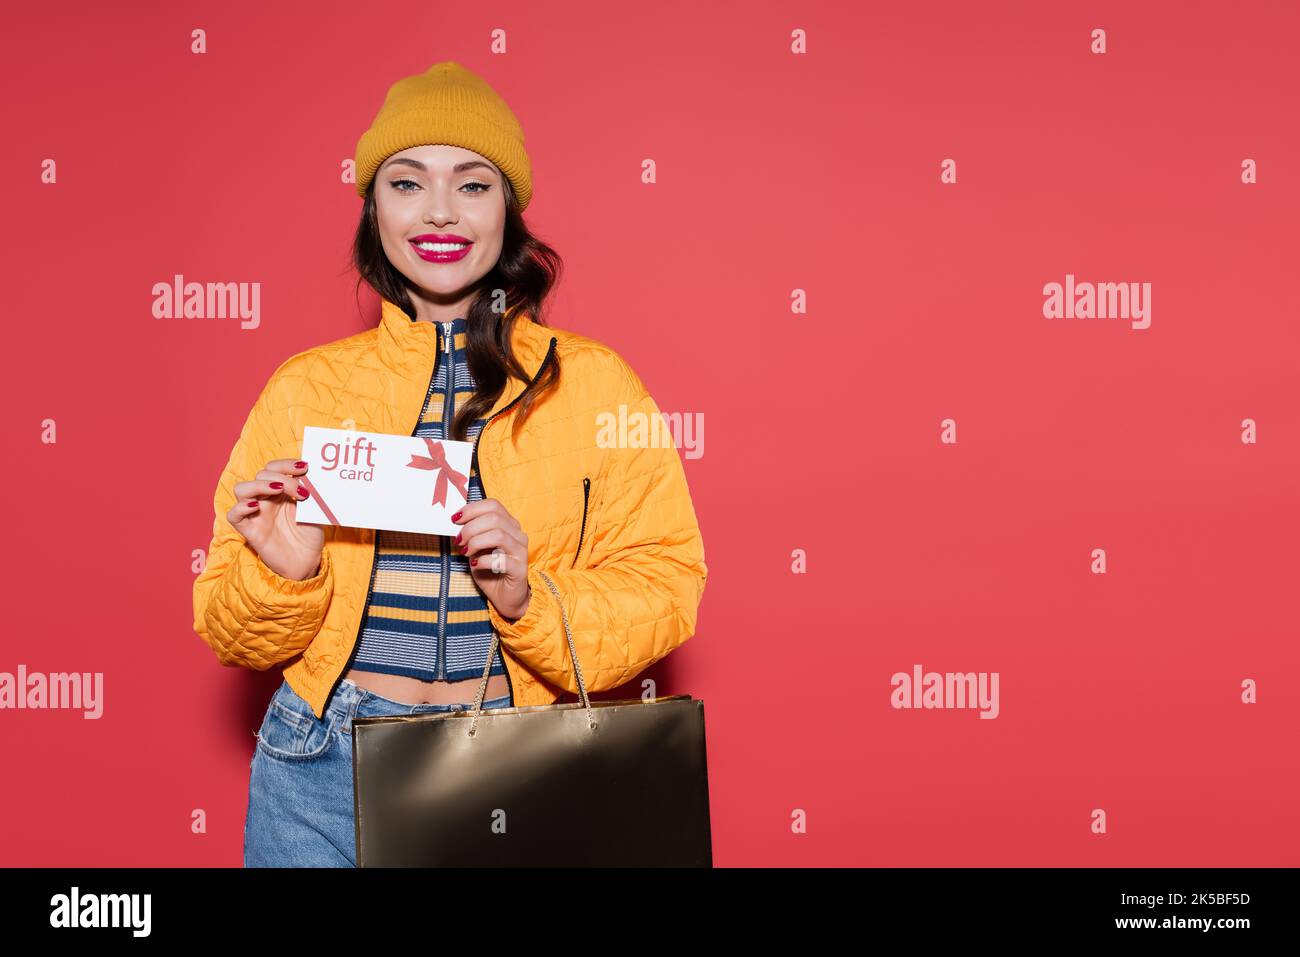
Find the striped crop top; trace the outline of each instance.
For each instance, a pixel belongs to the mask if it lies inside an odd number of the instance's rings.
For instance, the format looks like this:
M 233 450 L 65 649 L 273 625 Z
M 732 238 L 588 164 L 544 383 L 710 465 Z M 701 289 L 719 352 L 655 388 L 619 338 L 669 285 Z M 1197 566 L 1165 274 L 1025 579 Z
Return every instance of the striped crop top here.
M 404 675 L 427 681 L 454 681 L 481 677 L 493 634 L 486 598 L 471 577 L 467 556 L 453 551 L 451 536 L 377 529 L 375 567 L 352 667 L 364 671 Z M 456 410 L 473 396 L 475 387 L 465 355 L 466 318 L 441 323 L 440 356 L 414 435 L 446 439 Z M 468 501 L 482 500 L 484 494 L 475 462 L 471 464 Z M 478 418 L 468 429 L 467 440 L 473 442 L 486 420 Z M 506 673 L 499 648 L 489 674 Z

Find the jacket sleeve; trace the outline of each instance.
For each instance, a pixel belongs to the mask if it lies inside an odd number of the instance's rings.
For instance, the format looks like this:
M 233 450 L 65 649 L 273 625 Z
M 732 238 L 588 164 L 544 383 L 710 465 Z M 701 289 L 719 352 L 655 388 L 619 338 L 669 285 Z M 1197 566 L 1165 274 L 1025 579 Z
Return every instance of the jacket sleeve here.
M 678 450 L 669 438 L 657 446 L 610 449 L 600 480 L 607 484 L 601 499 L 605 514 L 615 509 L 619 521 L 601 526 L 599 515 L 590 567 L 574 570 L 561 560 L 558 568 L 545 567 L 560 596 L 558 601 L 541 576 L 539 564 L 531 563 L 527 574 L 532 594 L 524 615 L 513 621 L 503 618 L 489 602 L 489 617 L 509 650 L 550 685 L 576 694 L 578 689 L 560 608 L 563 603 L 588 692 L 618 688 L 693 636 L 707 575 L 702 539 Z M 625 392 L 614 400 L 610 411 L 617 412 L 619 402 L 627 403 L 630 422 L 640 412 L 655 426 L 668 432 L 657 405 L 635 373 L 624 363 Z
M 327 539 L 318 573 L 305 581 L 280 577 L 261 561 L 256 551 L 228 521 L 226 515 L 235 502 L 234 484 L 252 479 L 271 459 L 299 454 L 286 407 L 276 402 L 278 368 L 252 408 L 215 490 L 213 531 L 205 567 L 193 584 L 194 627 L 223 665 L 266 670 L 300 653 L 313 641 L 324 619 L 333 594 L 333 569 Z

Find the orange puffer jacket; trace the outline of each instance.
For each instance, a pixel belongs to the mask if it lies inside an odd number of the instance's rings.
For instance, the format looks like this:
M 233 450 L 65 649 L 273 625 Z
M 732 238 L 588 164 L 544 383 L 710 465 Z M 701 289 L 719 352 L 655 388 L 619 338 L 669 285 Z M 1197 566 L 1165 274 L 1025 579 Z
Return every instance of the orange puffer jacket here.
M 640 378 L 616 352 L 596 340 L 522 319 L 515 323 L 512 344 L 519 361 L 537 377 L 545 363 L 560 363 L 561 384 L 536 405 L 514 441 L 511 405 L 525 385 L 512 377 L 476 440 L 484 498 L 497 498 L 528 534 L 530 601 L 524 616 L 508 622 L 488 603 L 516 707 L 553 703 L 563 690 L 578 693 L 559 605 L 538 571 L 547 571 L 562 599 L 588 691 L 610 690 L 628 681 L 693 635 L 707 575 L 702 540 L 680 457 L 655 403 Z M 273 373 L 246 420 L 215 491 L 213 536 L 205 567 L 194 582 L 194 628 L 225 665 L 265 670 L 286 662 L 284 678 L 321 718 L 356 646 L 375 562 L 376 530 L 327 525 L 320 570 L 313 579 L 291 581 L 270 570 L 227 520 L 235 483 L 252 479 L 271 459 L 299 459 L 306 425 L 413 435 L 435 363 L 438 339 L 434 322 L 412 321 L 398 306 L 384 299 L 379 327 L 293 355 Z M 601 436 L 602 412 L 632 427 L 639 421 L 661 432 L 627 430 L 634 440 L 611 443 Z

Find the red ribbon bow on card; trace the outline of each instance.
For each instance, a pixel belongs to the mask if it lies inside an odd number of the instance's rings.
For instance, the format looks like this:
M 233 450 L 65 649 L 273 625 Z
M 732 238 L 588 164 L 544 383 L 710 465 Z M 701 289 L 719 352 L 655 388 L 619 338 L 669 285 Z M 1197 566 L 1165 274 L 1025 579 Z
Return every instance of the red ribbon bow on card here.
M 405 467 L 426 470 L 435 470 L 439 471 L 431 504 L 446 506 L 446 498 L 448 483 L 453 484 L 467 502 L 468 494 L 467 488 L 468 476 L 460 474 L 450 467 L 445 456 L 444 446 L 429 437 L 423 437 L 430 453 L 428 457 L 412 455 L 411 460 Z

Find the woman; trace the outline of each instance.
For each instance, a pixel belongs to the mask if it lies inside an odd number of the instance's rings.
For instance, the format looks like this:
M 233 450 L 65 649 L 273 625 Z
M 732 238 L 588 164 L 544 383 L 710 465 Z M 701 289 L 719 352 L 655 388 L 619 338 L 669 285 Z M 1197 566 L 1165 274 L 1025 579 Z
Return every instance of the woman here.
M 451 61 L 395 83 L 356 151 L 356 183 L 364 204 L 353 250 L 358 273 L 381 296 L 379 327 L 293 355 L 276 369 L 251 411 L 215 490 L 213 541 L 194 587 L 195 628 L 223 664 L 265 670 L 284 663 L 283 682 L 267 708 L 252 762 L 245 840 L 245 865 L 355 866 L 351 723 L 355 717 L 466 710 L 486 679 L 484 708 L 543 705 L 578 690 L 562 618 L 566 616 L 589 692 L 619 687 L 692 636 L 707 575 L 702 541 L 681 463 L 654 401 L 637 375 L 616 352 L 595 340 L 541 324 L 542 305 L 558 274 L 559 258 L 528 232 L 521 215 L 531 197 L 530 165 L 518 119 L 483 80 Z M 312 493 L 300 446 L 306 425 L 474 441 L 470 482 L 455 538 L 295 522 L 296 503 Z M 486 660 L 493 633 L 500 653 Z M 547 571 L 560 598 L 539 578 Z

